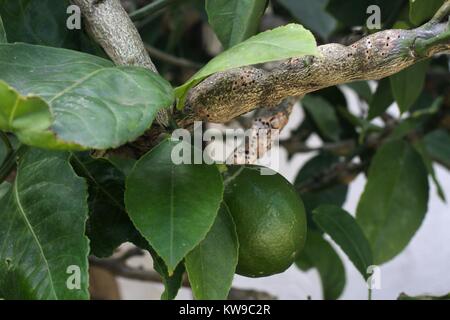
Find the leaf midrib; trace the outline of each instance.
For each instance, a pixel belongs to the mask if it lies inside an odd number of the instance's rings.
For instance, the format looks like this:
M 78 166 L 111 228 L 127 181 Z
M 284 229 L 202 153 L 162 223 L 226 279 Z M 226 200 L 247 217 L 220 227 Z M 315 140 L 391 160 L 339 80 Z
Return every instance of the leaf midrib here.
M 109 69 L 111 68 L 99 68 L 99 69 L 92 72 L 88 74 L 84 77 L 76 81 L 76 82 L 69 86 L 65 88 L 60 92 L 54 96 L 49 100 L 49 104 L 50 104 L 57 99 L 61 97 L 65 94 L 84 83 L 84 82 L 88 80 L 102 71 Z
M 17 175 L 14 184 L 13 190 L 14 198 L 18 208 L 18 210 L 31 234 L 36 243 L 38 248 L 46 267 L 49 278 L 50 284 L 51 289 L 55 298 L 57 299 L 57 295 L 55 289 L 52 276 L 50 270 L 50 268 L 42 247 L 39 240 L 32 227 L 28 219 L 24 209 L 21 203 L 20 197 L 18 191 L 18 186 L 17 182 L 19 178 L 19 172 L 18 170 Z

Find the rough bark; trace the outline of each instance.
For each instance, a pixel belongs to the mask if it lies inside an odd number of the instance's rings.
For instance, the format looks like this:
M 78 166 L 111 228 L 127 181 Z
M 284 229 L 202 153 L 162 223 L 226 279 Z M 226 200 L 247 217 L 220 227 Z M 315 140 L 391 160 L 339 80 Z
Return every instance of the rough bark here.
M 184 126 L 196 120 L 205 120 L 222 123 L 261 106 L 276 106 L 285 98 L 291 96 L 300 96 L 327 87 L 359 80 L 377 80 L 394 74 L 422 60 L 439 53 L 448 53 L 450 49 L 450 40 L 428 46 L 420 55 L 415 49 L 417 44 L 437 37 L 448 30 L 448 23 L 430 23 L 413 30 L 388 30 L 379 32 L 366 37 L 349 46 L 338 44 L 330 44 L 319 46 L 322 57 L 314 57 L 294 58 L 281 62 L 277 68 L 267 71 L 253 67 L 239 68 L 216 74 L 208 78 L 189 91 L 185 112 L 178 115 L 180 124 Z
M 448 18 L 450 9 L 450 1 L 447 1 L 429 23 L 412 30 L 387 30 L 378 32 L 364 38 L 349 46 L 338 44 L 330 44 L 319 46 L 322 57 L 293 58 L 280 62 L 277 68 L 267 71 L 253 67 L 245 67 L 214 74 L 189 91 L 186 109 L 175 116 L 179 125 L 186 127 L 196 120 L 207 120 L 212 122 L 223 123 L 256 108 L 277 105 L 286 97 L 303 95 L 327 87 L 359 80 L 375 80 L 392 75 L 422 60 L 437 54 L 450 52 L 450 41 L 447 36 L 433 44 L 433 40 L 449 32 Z M 156 70 L 148 55 L 136 29 L 118 0 L 71 0 L 75 4 L 79 5 L 92 35 L 114 61 L 119 64 L 144 66 L 154 71 Z
M 116 64 L 120 65 L 141 66 L 156 72 L 158 71 L 150 58 L 146 50 L 138 32 L 119 0 L 71 0 L 74 4 L 79 6 L 83 15 L 86 20 L 86 25 L 89 32 L 98 44 L 100 44 L 108 55 Z
M 75 5 L 79 6 L 85 20 L 87 29 L 93 38 L 105 51 L 112 61 L 119 65 L 136 66 L 143 67 L 157 73 L 158 72 L 149 55 L 140 36 L 138 31 L 125 10 L 119 0 L 71 0 Z M 157 115 L 157 122 L 166 127 L 169 122 L 169 116 L 167 110 L 161 110 Z
M 290 97 L 281 102 L 277 107 L 269 109 L 262 109 L 261 111 L 253 120 L 248 137 L 243 143 L 234 150 L 226 161 L 226 163 L 239 165 L 248 164 L 254 164 L 259 159 L 272 149 L 274 142 L 279 140 L 279 134 L 281 131 L 287 124 L 294 105 L 298 98 Z

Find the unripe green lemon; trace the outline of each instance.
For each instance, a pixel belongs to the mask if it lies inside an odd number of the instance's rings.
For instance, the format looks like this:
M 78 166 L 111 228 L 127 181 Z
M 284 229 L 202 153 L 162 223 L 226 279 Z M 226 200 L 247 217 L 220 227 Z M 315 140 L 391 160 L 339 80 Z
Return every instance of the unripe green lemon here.
M 224 197 L 225 202 L 229 209 L 235 222 L 239 241 L 239 258 L 236 273 L 250 277 L 264 277 L 285 271 L 293 262 L 296 256 L 303 247 L 306 239 L 306 217 L 303 203 L 290 183 L 280 175 L 261 175 L 259 167 L 232 167 Z

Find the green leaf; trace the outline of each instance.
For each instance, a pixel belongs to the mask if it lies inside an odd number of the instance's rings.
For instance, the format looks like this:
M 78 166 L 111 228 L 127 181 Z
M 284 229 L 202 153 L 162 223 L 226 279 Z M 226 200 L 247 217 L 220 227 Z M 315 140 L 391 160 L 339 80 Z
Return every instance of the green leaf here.
M 406 247 L 420 226 L 426 214 L 428 198 L 428 186 L 427 171 L 420 155 L 406 141 L 398 140 L 386 143 L 379 149 L 372 161 L 368 175 L 368 181 L 359 202 L 357 210 L 357 221 L 363 230 L 371 245 L 374 256 L 374 263 L 379 264 L 386 262 L 394 257 Z
M 20 141 L 25 144 L 41 147 L 47 147 L 55 149 L 72 148 L 78 147 L 70 143 L 66 144 L 56 138 L 49 128 L 53 120 L 48 104 L 40 98 L 35 96 L 22 96 L 15 90 L 0 80 L 0 129 L 9 132 L 14 132 Z
M 338 183 L 313 192 L 310 191 L 306 192 L 299 192 L 304 204 L 306 213 L 308 218 L 307 220 L 309 228 L 317 229 L 312 220 L 312 211 L 322 204 L 327 204 L 339 206 L 339 207 L 343 205 L 346 199 L 348 188 L 347 184 Z M 328 153 L 320 153 L 320 154 L 306 162 L 299 172 L 295 180 L 294 185 L 297 190 L 301 190 L 304 184 L 320 178 L 320 175 L 325 171 L 339 163 L 339 157 L 333 155 Z
M 210 75 L 227 70 L 244 66 L 272 61 L 282 60 L 293 57 L 299 57 L 307 55 L 312 55 L 316 56 L 320 55 L 313 35 L 307 30 L 300 25 L 294 24 L 290 24 L 285 26 L 280 27 L 260 33 L 238 44 L 217 56 L 201 69 L 184 84 L 175 89 L 175 95 L 179 99 L 178 108 L 183 108 L 187 91 Z
M 429 155 L 430 155 L 433 160 L 446 166 L 450 167 L 450 134 L 446 131 L 442 129 L 438 129 L 428 134 L 424 138 L 424 142 Z
M 369 266 L 373 264 L 372 252 L 368 241 L 360 227 L 354 218 L 346 211 L 336 206 L 330 205 L 324 205 L 314 210 L 313 218 L 317 225 L 333 239 L 340 247 L 349 258 L 364 278 L 367 279 L 369 275 L 367 272 Z
M 67 20 L 69 16 L 67 9 L 70 4 L 69 0 L 0 0 L 0 14 L 3 18 L 4 25 L 10 43 L 19 42 L 48 46 L 73 49 L 87 49 L 94 52 L 93 48 L 87 48 L 92 42 L 84 35 L 83 30 L 69 30 L 67 27 Z
M 345 286 L 346 280 L 345 268 L 340 258 L 328 241 L 324 240 L 321 234 L 315 231 L 308 231 L 308 233 L 305 247 L 295 262 L 299 268 L 305 271 L 302 267 L 309 264 L 309 268 L 317 268 L 321 279 L 323 294 L 323 298 L 326 300 L 334 300 L 339 298 L 343 291 Z
M 374 94 L 371 102 L 369 106 L 368 119 L 370 120 L 375 118 L 383 114 L 394 101 L 393 95 L 392 94 L 390 82 L 389 78 L 384 78 L 378 82 L 378 86 Z
M 208 299 L 213 300 L 223 300 L 227 299 L 238 261 L 238 242 L 236 230 L 231 214 L 226 204 L 222 204 L 221 208 L 218 213 L 215 222 L 205 239 L 192 251 L 186 257 L 185 263 L 194 296 L 198 300 Z
M 240 0 L 206 0 L 206 4 L 205 4 L 209 22 L 222 44 L 224 48 L 230 48 L 252 36 L 258 31 L 260 20 L 266 8 L 267 4 L 267 0 L 248 0 L 244 1 Z
M 4 27 L 1 15 L 0 16 L 0 44 L 7 43 L 8 41 L 7 42 L 7 37 Z
M 345 85 L 355 91 L 358 96 L 363 99 L 368 103 L 369 103 L 369 105 L 372 100 L 373 96 L 371 89 L 367 81 L 357 81 L 349 83 Z
M 444 2 L 444 0 L 409 0 L 409 12 L 410 20 L 414 25 L 419 25 L 426 21 L 434 15 Z
M 422 117 L 430 112 L 434 107 L 435 103 L 433 103 L 433 106 L 427 109 L 423 109 L 414 113 L 410 118 L 407 118 L 400 122 L 393 131 L 388 138 L 387 141 L 393 140 L 402 139 L 415 131 L 420 132 L 423 130 L 426 123 Z M 443 190 L 437 177 L 433 166 L 433 162 L 428 151 L 423 139 L 418 139 L 414 141 L 413 140 L 412 145 L 415 149 L 421 156 L 425 166 L 435 185 L 437 190 L 438 195 L 444 203 L 446 202 L 445 195 Z
M 125 210 L 124 200 L 125 182 L 125 175 L 120 171 L 106 159 L 94 159 L 88 155 L 80 154 L 72 154 L 71 159 L 72 164 L 78 175 L 85 178 L 88 183 L 89 191 L 89 217 L 86 228 L 86 233 L 90 241 L 91 254 L 101 258 L 111 256 L 116 248 L 125 242 L 135 242 L 141 236 L 134 226 Z
M 171 158 L 172 150 L 190 150 L 191 146 L 185 142 L 177 143 L 169 140 L 165 140 L 140 159 L 127 179 L 125 198 L 126 207 L 133 223 L 167 265 L 169 273 L 173 272 L 178 263 L 203 240 L 213 224 L 222 199 L 223 191 L 223 185 L 221 176 L 216 166 L 204 165 L 174 164 Z
M 68 161 L 68 154 L 50 152 L 31 148 L 19 162 L 16 179 L 8 192 L 0 202 L 0 212 L 2 216 L 0 227 L 0 259 L 0 297 L 8 299 L 88 299 L 88 268 L 87 264 L 88 248 L 88 241 L 85 235 L 85 224 L 87 217 L 87 194 L 86 185 L 82 178 L 76 176 Z M 77 284 L 69 278 L 78 275 L 69 268 L 79 268 L 80 287 L 70 289 L 67 284 Z
M 136 159 L 130 158 L 125 157 L 117 155 L 112 155 L 107 158 L 107 160 L 111 163 L 117 168 L 126 176 L 128 176 L 131 172 L 136 162 Z
M 413 145 L 415 149 L 421 156 L 425 166 L 435 185 L 437 190 L 438 195 L 443 202 L 446 202 L 446 198 L 442 187 L 438 179 L 433 166 L 433 163 L 428 152 L 424 143 L 423 140 L 418 140 L 413 143 Z
M 450 293 L 440 296 L 420 295 L 422 296 L 410 296 L 404 293 L 401 293 L 397 299 L 398 300 L 450 300 Z
M 159 257 L 153 249 L 150 250 L 153 260 L 153 266 L 155 271 L 161 276 L 163 284 L 165 289 L 161 296 L 161 300 L 172 300 L 176 298 L 178 292 L 182 285 L 183 281 L 183 276 L 185 271 L 185 267 L 184 263 L 179 263 L 175 269 L 172 274 L 169 274 L 168 269 L 166 265 L 163 260 Z
M 423 61 L 413 65 L 410 67 L 395 74 L 390 77 L 391 86 L 393 95 L 400 109 L 401 113 L 408 111 L 410 107 L 414 104 L 419 97 L 423 89 L 425 81 L 425 77 L 429 64 L 429 60 Z
M 323 98 L 319 96 L 314 96 L 308 95 L 302 99 L 302 104 L 317 126 L 321 134 L 325 137 L 333 141 L 338 141 L 341 133 L 341 130 L 338 118 L 336 112 L 334 108 L 328 101 Z
M 278 0 L 278 2 L 288 10 L 298 21 L 311 30 L 322 37 L 323 39 L 327 39 L 335 29 L 337 25 L 337 21 L 325 9 L 328 3 L 328 0 L 317 0 L 313 1 L 307 0 Z
M 93 56 L 69 50 L 21 44 L 0 45 L 0 78 L 24 95 L 32 95 L 32 97 L 23 97 L 2 85 L 0 111 L 3 117 L 0 121 L 0 129 L 16 132 L 19 126 L 20 138 L 24 143 L 35 146 L 48 148 L 81 149 L 85 148 L 104 149 L 117 147 L 138 137 L 149 128 L 158 110 L 171 105 L 174 99 L 172 90 L 169 84 L 159 76 L 142 68 L 132 67 L 116 67 L 109 61 Z

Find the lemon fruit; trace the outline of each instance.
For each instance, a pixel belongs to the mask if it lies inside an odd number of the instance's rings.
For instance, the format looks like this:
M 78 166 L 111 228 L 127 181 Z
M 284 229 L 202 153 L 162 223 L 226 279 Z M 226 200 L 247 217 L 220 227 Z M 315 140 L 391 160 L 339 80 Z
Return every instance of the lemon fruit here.
M 290 183 L 280 175 L 261 175 L 259 167 L 232 167 L 229 172 L 229 177 L 225 191 L 224 200 L 233 217 L 235 223 L 239 241 L 239 258 L 236 273 L 250 277 L 264 277 L 285 271 L 293 262 L 295 258 L 304 245 L 306 238 L 306 217 L 303 203 Z

